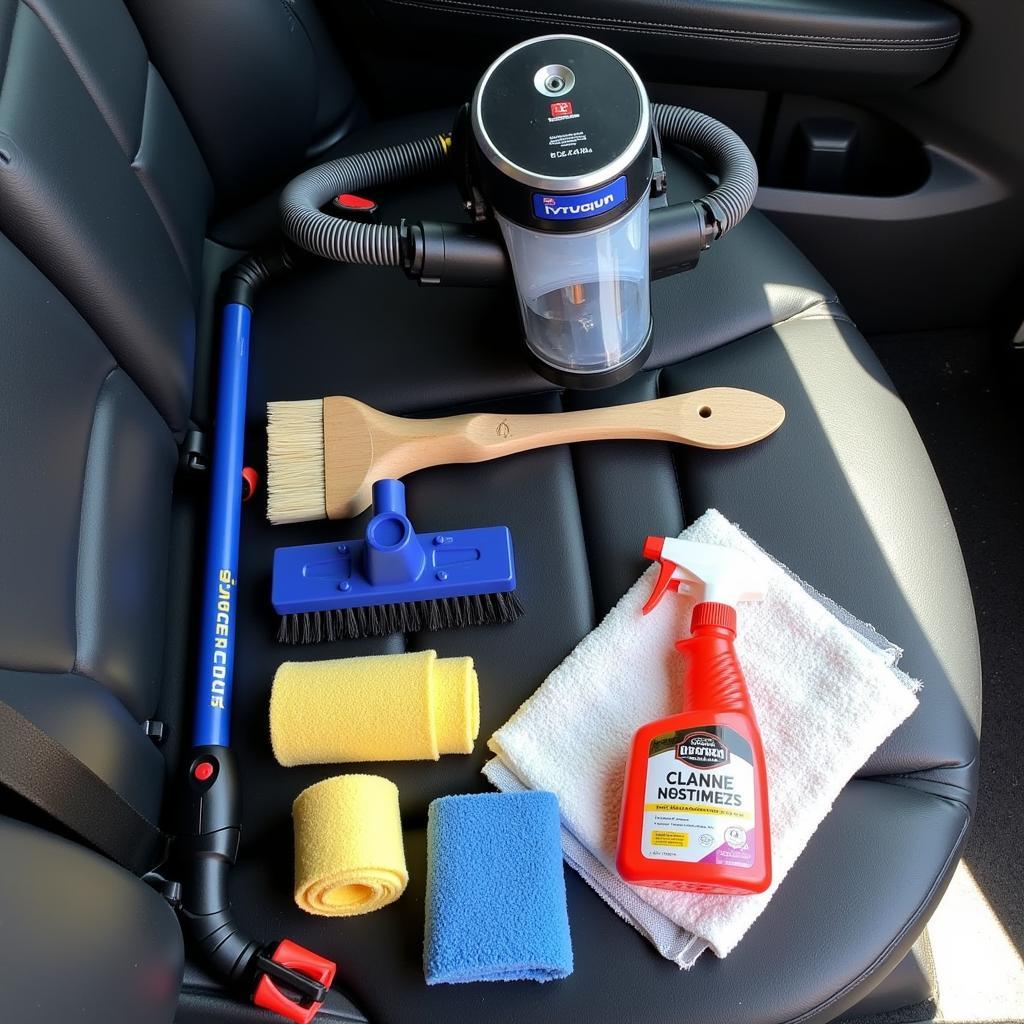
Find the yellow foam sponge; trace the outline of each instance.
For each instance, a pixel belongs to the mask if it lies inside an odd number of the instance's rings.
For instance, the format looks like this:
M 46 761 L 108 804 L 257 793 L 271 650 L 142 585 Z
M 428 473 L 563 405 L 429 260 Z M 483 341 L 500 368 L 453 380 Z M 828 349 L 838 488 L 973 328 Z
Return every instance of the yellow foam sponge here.
M 478 683 L 471 657 L 438 659 L 435 651 L 311 662 L 285 662 L 275 674 L 270 702 L 270 734 L 275 758 L 284 766 L 320 763 L 437 759 L 444 753 L 471 753 L 480 727 Z
M 329 778 L 306 788 L 295 800 L 292 808 L 295 837 L 295 901 L 299 908 L 320 916 L 352 916 L 372 912 L 400 898 L 408 883 L 400 820 L 398 791 L 393 782 L 378 776 L 353 774 Z

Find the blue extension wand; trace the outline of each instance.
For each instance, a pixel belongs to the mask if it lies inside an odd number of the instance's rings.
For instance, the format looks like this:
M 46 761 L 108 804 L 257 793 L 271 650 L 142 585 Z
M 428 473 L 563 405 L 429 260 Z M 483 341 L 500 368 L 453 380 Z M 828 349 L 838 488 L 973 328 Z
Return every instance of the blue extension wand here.
M 242 930 L 229 903 L 228 876 L 237 856 L 241 834 L 239 770 L 229 743 L 237 604 L 237 581 L 246 398 L 252 309 L 257 289 L 290 268 L 290 260 L 284 252 L 275 257 L 247 256 L 228 271 L 224 281 L 227 298 L 223 313 L 212 466 L 208 547 L 203 582 L 203 604 L 199 627 L 199 660 L 193 726 L 193 745 L 186 759 L 174 846 L 180 881 L 179 915 L 194 952 L 207 970 L 259 1006 L 297 1024 L 309 1024 L 327 997 L 337 968 L 333 962 L 287 939 L 265 944 Z M 344 1007 L 346 1020 L 366 1020 L 338 991 L 331 995 L 335 1008 Z

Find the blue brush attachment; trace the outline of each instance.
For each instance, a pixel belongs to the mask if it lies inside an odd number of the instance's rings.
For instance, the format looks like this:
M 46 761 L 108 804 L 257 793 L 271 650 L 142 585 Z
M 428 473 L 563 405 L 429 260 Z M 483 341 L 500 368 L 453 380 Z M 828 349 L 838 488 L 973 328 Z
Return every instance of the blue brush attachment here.
M 506 526 L 417 535 L 406 513 L 404 484 L 387 478 L 373 484 L 373 515 L 363 540 L 279 548 L 274 556 L 272 602 L 282 619 L 278 640 L 292 644 L 514 621 L 523 611 L 514 593 L 516 582 L 512 538 Z

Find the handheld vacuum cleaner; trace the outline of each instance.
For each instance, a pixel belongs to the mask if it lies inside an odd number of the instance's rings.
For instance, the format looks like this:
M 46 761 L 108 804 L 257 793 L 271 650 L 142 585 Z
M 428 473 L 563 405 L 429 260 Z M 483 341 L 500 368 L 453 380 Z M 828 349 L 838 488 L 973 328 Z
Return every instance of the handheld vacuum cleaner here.
M 603 44 L 575 36 L 554 34 L 522 43 L 503 54 L 487 70 L 451 133 L 341 158 L 304 172 L 287 186 L 280 201 L 283 231 L 292 244 L 328 260 L 399 268 L 423 285 L 496 286 L 511 278 L 516 289 L 527 353 L 539 373 L 564 388 L 599 388 L 623 381 L 641 369 L 651 350 L 650 280 L 695 267 L 701 252 L 743 219 L 758 188 L 756 166 L 746 146 L 731 130 L 706 115 L 683 108 L 649 103 L 643 84 L 629 63 Z M 294 266 L 292 250 L 285 247 L 268 256 L 248 255 L 226 273 L 211 483 L 210 533 L 205 573 L 193 749 L 186 761 L 185 795 L 175 847 L 180 871 L 182 921 L 206 967 L 260 1005 L 299 1023 L 311 1020 L 326 997 L 336 965 L 288 940 L 263 944 L 243 934 L 228 900 L 228 874 L 237 854 L 241 832 L 237 774 L 229 743 L 236 611 L 244 420 L 250 333 L 256 292 Z M 366 203 L 334 203 L 335 198 L 445 168 L 456 175 L 470 223 L 461 224 L 421 221 L 381 224 L 365 220 Z M 705 196 L 670 206 L 661 143 L 672 142 L 696 151 L 719 177 Z
M 335 261 L 399 267 L 423 285 L 495 285 L 512 271 L 528 356 L 541 375 L 566 388 L 599 388 L 623 381 L 640 369 L 651 352 L 650 279 L 694 268 L 702 251 L 736 225 L 749 210 L 757 190 L 757 168 L 750 151 L 733 131 L 706 115 L 680 107 L 650 103 L 640 77 L 624 59 L 601 43 L 575 36 L 551 35 L 522 43 L 501 55 L 484 74 L 469 105 L 460 112 L 453 132 L 336 160 L 305 172 L 286 188 L 280 201 L 284 233 L 300 248 Z M 337 197 L 447 166 L 457 177 L 472 224 L 403 221 L 397 225 L 368 223 L 322 210 Z M 701 198 L 669 207 L 661 149 L 663 140 L 693 149 L 718 173 L 719 183 Z

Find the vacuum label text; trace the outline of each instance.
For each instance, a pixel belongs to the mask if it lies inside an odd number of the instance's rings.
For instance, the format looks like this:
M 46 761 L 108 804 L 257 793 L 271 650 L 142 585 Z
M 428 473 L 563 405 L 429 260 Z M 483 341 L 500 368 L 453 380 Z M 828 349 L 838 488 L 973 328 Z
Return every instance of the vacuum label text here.
M 571 220 L 591 217 L 608 212 L 625 202 L 627 196 L 626 179 L 624 175 L 607 185 L 588 192 L 569 195 L 557 195 L 534 193 L 533 202 L 535 217 L 544 220 Z
M 232 601 L 235 582 L 230 571 L 221 568 L 218 577 L 214 640 L 214 647 L 210 669 L 210 680 L 209 687 L 211 708 L 224 710 L 229 638 L 232 624 Z

